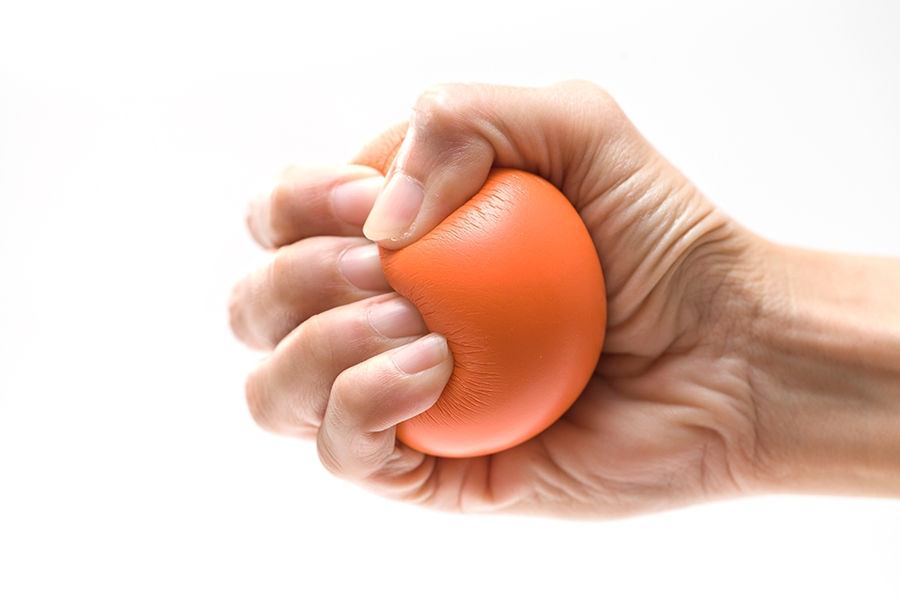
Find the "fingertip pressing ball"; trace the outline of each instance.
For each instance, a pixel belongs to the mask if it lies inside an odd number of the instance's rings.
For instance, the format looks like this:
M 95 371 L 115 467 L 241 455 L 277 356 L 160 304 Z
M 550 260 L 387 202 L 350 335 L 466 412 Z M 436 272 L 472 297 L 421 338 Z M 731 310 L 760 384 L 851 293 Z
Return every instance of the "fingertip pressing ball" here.
M 593 242 L 575 208 L 552 184 L 534 174 L 508 169 L 493 169 L 481 191 L 421 239 L 398 251 L 380 249 L 385 275 L 393 288 L 416 305 L 430 330 L 444 335 L 454 358 L 454 372 L 437 402 L 429 410 L 398 425 L 397 438 L 414 449 L 437 456 L 466 457 L 490 454 L 513 447 L 540 433 L 558 419 L 578 397 L 594 371 L 603 345 L 606 319 L 606 299 L 602 272 Z M 388 162 L 364 161 L 384 171 Z

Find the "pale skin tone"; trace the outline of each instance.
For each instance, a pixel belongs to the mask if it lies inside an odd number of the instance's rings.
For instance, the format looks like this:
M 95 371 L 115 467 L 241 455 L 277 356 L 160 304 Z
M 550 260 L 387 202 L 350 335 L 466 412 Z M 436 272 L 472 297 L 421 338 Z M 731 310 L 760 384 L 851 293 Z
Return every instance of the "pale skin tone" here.
M 287 168 L 251 205 L 248 223 L 253 236 L 270 251 L 261 265 L 236 283 L 230 306 L 233 330 L 250 347 L 271 352 L 248 377 L 247 394 L 252 416 L 269 431 L 316 441 L 321 462 L 334 474 L 382 496 L 443 510 L 529 514 L 571 518 L 612 518 L 744 495 L 778 492 L 900 496 L 900 261 L 824 254 L 778 246 L 749 233 L 705 198 L 694 185 L 651 147 L 608 95 L 591 83 L 569 82 L 537 90 L 472 84 L 430 87 L 417 98 L 404 144 L 386 180 L 373 168 L 349 165 Z M 433 405 L 452 371 L 453 360 L 440 334 L 429 334 L 413 305 L 392 293 L 380 269 L 372 240 L 392 249 L 413 243 L 480 189 L 492 164 L 538 173 L 559 188 L 577 209 L 592 236 L 604 271 L 608 300 L 606 342 L 593 379 L 569 411 L 546 431 L 521 445 L 485 458 L 451 459 L 424 455 L 395 440 L 395 425 Z

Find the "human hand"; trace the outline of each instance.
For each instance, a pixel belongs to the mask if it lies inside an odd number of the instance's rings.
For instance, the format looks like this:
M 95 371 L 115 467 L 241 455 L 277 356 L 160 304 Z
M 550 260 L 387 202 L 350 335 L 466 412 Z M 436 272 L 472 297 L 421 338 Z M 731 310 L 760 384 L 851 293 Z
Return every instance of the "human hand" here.
M 261 426 L 278 433 L 316 439 L 321 460 L 333 473 L 384 496 L 448 510 L 496 511 L 590 518 L 628 515 L 758 491 L 762 457 L 770 455 L 759 414 L 771 414 L 752 386 L 754 317 L 758 309 L 765 244 L 732 222 L 644 140 L 608 95 L 593 85 L 574 81 L 538 90 L 460 84 L 430 88 L 418 98 L 410 122 L 388 130 L 369 144 L 358 158 L 377 156 L 404 138 L 383 190 L 380 170 L 362 166 L 306 167 L 284 170 L 273 188 L 252 206 L 248 225 L 258 241 L 274 249 L 264 265 L 238 282 L 232 295 L 232 324 L 237 336 L 251 346 L 275 350 L 249 375 L 247 389 L 250 410 Z M 415 242 L 481 188 L 492 165 L 536 172 L 559 188 L 579 212 L 591 234 L 604 270 L 608 299 L 607 339 L 594 376 L 570 410 L 545 432 L 518 446 L 487 457 L 452 459 L 423 455 L 394 440 L 394 425 L 429 408 L 439 396 L 453 365 L 443 337 L 428 332 L 412 305 L 390 293 L 374 250 L 360 234 L 393 249 Z

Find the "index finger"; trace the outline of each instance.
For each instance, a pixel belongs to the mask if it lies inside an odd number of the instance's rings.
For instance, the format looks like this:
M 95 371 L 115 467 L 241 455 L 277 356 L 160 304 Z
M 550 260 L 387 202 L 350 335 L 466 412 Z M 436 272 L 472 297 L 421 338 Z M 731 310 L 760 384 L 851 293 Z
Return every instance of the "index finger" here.
M 315 165 L 311 166 L 289 166 L 280 170 L 266 187 L 254 196 L 248 208 L 247 224 L 255 240 L 265 248 L 277 248 L 309 237 L 326 235 L 362 237 L 362 227 L 383 184 L 382 174 L 371 167 L 360 165 Z

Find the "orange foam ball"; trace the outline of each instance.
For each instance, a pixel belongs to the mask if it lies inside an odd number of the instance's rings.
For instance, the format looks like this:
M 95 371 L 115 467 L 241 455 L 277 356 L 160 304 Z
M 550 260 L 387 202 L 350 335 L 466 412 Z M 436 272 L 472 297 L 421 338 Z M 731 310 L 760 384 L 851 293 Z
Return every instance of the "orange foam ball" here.
M 604 338 L 606 313 L 605 290 L 597 253 L 580 217 L 565 197 L 543 178 L 521 171 L 494 169 L 480 192 L 419 241 L 398 251 L 382 250 L 382 265 L 391 286 L 417 306 L 430 330 L 445 335 L 455 362 L 453 373 L 439 400 L 431 409 L 399 425 L 396 434 L 403 443 L 428 454 L 456 457 L 484 455 L 507 449 L 535 436 L 559 418 L 575 401 L 595 369 Z
M 428 411 L 397 425 L 397 439 L 413 448 L 429 454 L 448 457 L 480 456 L 506 450 L 540 433 L 558 419 L 579 396 L 595 369 L 604 339 L 606 319 L 605 288 L 600 263 L 588 231 L 572 205 L 550 182 L 530 173 L 508 169 L 493 169 L 481 191 L 421 239 L 398 251 L 380 249 L 386 279 L 397 292 L 416 304 L 430 330 L 444 335 L 455 360 L 454 370 L 440 398 Z M 380 145 L 360 162 L 386 172 L 400 141 Z

